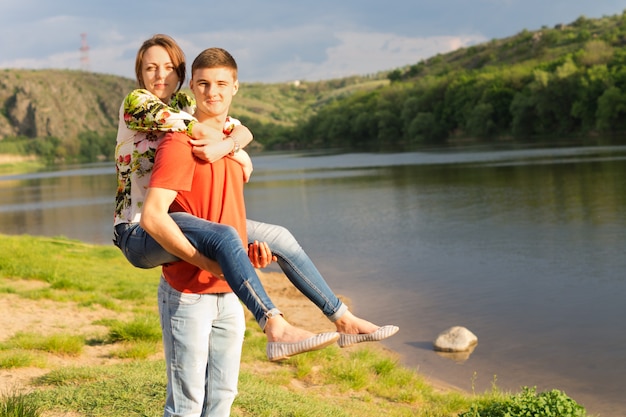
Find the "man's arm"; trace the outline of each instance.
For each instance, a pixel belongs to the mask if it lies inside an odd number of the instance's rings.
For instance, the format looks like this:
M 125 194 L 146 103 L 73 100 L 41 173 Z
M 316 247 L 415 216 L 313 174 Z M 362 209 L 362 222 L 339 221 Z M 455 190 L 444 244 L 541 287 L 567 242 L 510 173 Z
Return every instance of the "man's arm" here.
M 129 129 L 144 132 L 154 131 L 169 132 L 186 132 L 193 140 L 189 141 L 193 145 L 193 153 L 199 158 L 208 162 L 212 163 L 228 155 L 234 148 L 234 139 L 243 150 L 253 139 L 251 131 L 237 120 L 231 118 L 232 124 L 230 135 L 233 140 L 224 140 L 224 133 L 198 122 L 191 114 L 195 108 L 195 103 L 192 98 L 180 91 L 170 107 L 153 94 L 144 89 L 136 89 L 127 95 L 124 101 L 124 121 Z M 245 162 L 240 162 L 245 169 L 252 171 L 252 167 Z
M 222 270 L 217 262 L 206 257 L 199 252 L 188 240 L 174 221 L 168 214 L 169 207 L 177 195 L 177 191 L 161 188 L 153 187 L 149 188 L 145 199 L 140 222 L 141 227 L 153 237 L 165 250 L 181 259 L 202 269 L 209 272 L 217 277 L 222 277 Z
M 192 152 L 195 156 L 201 159 L 212 163 L 230 154 L 235 148 L 235 141 L 241 149 L 245 148 L 253 139 L 253 135 L 249 129 L 241 124 L 235 125 L 232 131 L 225 139 L 222 133 L 221 140 L 215 141 L 215 130 L 199 122 L 192 125 L 192 129 L 193 139 L 189 141 L 193 146 Z M 241 161 L 237 161 L 246 169 L 252 170 L 251 161 L 249 167 Z M 194 140 L 200 137 L 209 139 Z

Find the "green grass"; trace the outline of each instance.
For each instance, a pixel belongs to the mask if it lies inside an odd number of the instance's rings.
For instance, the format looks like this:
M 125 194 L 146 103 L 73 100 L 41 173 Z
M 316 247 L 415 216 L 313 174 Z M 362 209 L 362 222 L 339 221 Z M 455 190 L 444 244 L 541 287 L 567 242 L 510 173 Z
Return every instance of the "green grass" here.
M 137 310 L 152 311 L 159 273 L 159 269 L 143 270 L 133 268 L 123 257 L 118 249 L 112 246 L 95 246 L 63 238 L 38 238 L 30 236 L 4 237 L 0 254 L 0 277 L 42 281 L 48 285 L 35 289 L 20 291 L 19 295 L 33 300 L 44 299 L 75 302 L 83 306 L 99 305 L 106 308 L 118 311 Z M 0 292 L 13 292 L 19 291 L 6 285 L 0 285 Z
M 44 336 L 34 333 L 22 332 L 18 332 L 6 342 L 0 344 L 0 350 L 6 350 L 10 349 L 33 350 L 42 351 L 58 355 L 77 356 L 81 354 L 85 342 L 85 338 L 77 335 L 59 334 Z
M 41 413 L 38 406 L 34 404 L 25 396 L 19 393 L 5 393 L 0 395 L 0 417 L 40 417 Z
M 32 300 L 50 300 L 60 303 L 72 303 L 87 312 L 97 305 L 109 309 L 116 319 L 95 319 L 93 323 L 108 328 L 104 335 L 90 338 L 80 334 L 78 328 L 51 335 L 23 332 L 18 333 L 0 343 L 0 370 L 34 366 L 44 368 L 46 374 L 34 380 L 26 393 L 14 392 L 0 398 L 0 416 L 27 417 L 68 413 L 78 416 L 102 417 L 161 416 L 165 397 L 165 367 L 162 356 L 156 299 L 159 271 L 138 270 L 129 265 L 116 248 L 90 245 L 62 238 L 37 238 L 29 236 L 0 236 L 0 293 Z M 233 406 L 232 417 L 358 416 L 425 417 L 462 415 L 466 417 L 500 416 L 493 411 L 508 408 L 520 413 L 543 407 L 543 414 L 506 414 L 512 417 L 520 415 L 584 416 L 584 410 L 562 392 L 537 393 L 529 389 L 516 394 L 499 392 L 495 386 L 491 392 L 480 394 L 436 391 L 420 374 L 401 365 L 395 355 L 372 346 L 342 350 L 335 346 L 300 355 L 282 363 L 269 363 L 265 356 L 266 338 L 251 318 L 248 323 L 243 351 L 238 395 Z M 110 364 L 87 366 L 54 366 L 54 357 L 69 359 L 78 358 L 86 345 L 109 347 Z
M 11 348 L 10 350 L 4 351 L 0 350 L 0 369 L 24 368 L 27 367 L 44 367 L 46 363 L 42 356 L 33 351 L 26 351 L 16 348 Z
M 109 322 L 110 331 L 108 337 L 108 341 L 112 343 L 123 341 L 138 341 L 159 342 L 161 339 L 161 331 L 158 316 L 153 314 L 151 315 L 144 314 L 134 317 L 132 320 L 124 322 L 115 320 Z

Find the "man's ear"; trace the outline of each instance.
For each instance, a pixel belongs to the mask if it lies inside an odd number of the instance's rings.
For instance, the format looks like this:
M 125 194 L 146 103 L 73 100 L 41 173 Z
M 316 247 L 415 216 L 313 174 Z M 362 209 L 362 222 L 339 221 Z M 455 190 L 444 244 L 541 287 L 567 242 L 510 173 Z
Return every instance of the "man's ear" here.
M 233 96 L 237 94 L 239 87 L 239 83 L 237 79 L 234 83 L 233 88 Z

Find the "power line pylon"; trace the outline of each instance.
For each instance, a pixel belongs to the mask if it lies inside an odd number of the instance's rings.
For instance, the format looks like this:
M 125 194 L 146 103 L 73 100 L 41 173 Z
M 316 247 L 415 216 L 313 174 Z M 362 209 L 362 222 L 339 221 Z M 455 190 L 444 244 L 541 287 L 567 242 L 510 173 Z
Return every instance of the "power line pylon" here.
M 87 43 L 87 34 L 85 33 L 81 33 L 81 45 L 80 49 L 81 53 L 80 59 L 81 65 L 81 69 L 84 71 L 89 71 L 90 69 L 89 54 L 88 56 L 89 47 Z

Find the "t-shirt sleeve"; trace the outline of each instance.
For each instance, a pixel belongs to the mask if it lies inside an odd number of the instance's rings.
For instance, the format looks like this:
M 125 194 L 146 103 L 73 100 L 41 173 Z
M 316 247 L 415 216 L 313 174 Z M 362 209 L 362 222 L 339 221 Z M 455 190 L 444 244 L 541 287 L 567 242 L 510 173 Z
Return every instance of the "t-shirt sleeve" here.
M 188 142 L 189 138 L 184 133 L 170 133 L 165 136 L 163 140 L 159 145 L 156 152 L 154 164 L 149 186 L 177 191 L 190 191 L 196 164 L 191 150 L 191 146 Z
M 227 135 L 231 134 L 235 127 L 241 125 L 241 122 L 237 119 L 227 116 L 223 130 L 223 133 L 227 134 Z

